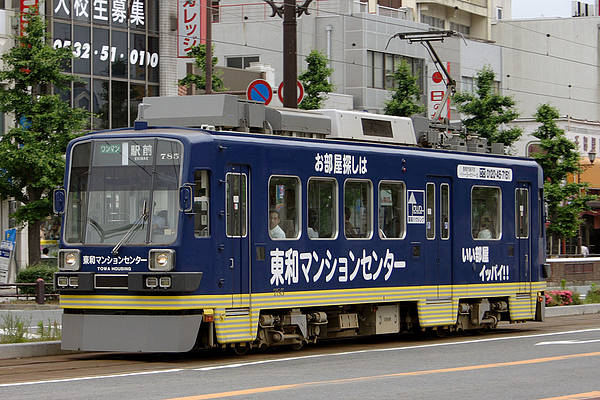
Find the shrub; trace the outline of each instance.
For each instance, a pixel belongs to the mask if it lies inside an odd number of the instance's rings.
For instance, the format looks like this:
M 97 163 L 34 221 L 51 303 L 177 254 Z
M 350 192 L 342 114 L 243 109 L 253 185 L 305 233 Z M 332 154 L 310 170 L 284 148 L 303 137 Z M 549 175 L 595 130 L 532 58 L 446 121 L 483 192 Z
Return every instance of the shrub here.
M 42 278 L 46 283 L 53 283 L 53 274 L 59 269 L 55 266 L 44 264 L 36 264 L 27 267 L 26 269 L 19 272 L 16 279 L 16 283 L 35 283 L 38 278 Z M 35 287 L 20 287 L 20 292 L 24 294 L 35 295 Z M 53 286 L 46 286 L 46 293 L 55 293 Z
M 573 304 L 573 293 L 568 290 L 557 290 L 555 291 L 549 291 L 545 293 L 546 306 L 552 306 L 569 305 Z
M 600 303 L 600 288 L 598 287 L 594 284 L 592 284 L 590 289 L 587 293 L 585 300 L 586 303 Z
M 572 305 L 579 305 L 583 304 L 582 299 L 581 301 L 580 294 L 577 292 L 573 292 L 572 295 Z

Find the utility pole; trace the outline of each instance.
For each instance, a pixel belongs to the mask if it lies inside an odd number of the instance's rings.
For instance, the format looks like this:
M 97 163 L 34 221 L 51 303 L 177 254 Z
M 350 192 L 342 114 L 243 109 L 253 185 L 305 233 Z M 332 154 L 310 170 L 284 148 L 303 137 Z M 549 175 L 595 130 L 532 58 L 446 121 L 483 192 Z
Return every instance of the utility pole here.
M 283 18 L 283 63 L 284 67 L 283 80 L 283 103 L 284 107 L 293 108 L 297 108 L 297 38 L 296 27 L 297 25 L 296 18 L 304 14 L 309 15 L 308 7 L 312 0 L 305 0 L 301 6 L 296 6 L 296 0 L 284 0 L 283 6 L 279 6 L 275 5 L 274 0 L 263 0 L 271 6 L 272 12 L 271 17 L 278 16 Z

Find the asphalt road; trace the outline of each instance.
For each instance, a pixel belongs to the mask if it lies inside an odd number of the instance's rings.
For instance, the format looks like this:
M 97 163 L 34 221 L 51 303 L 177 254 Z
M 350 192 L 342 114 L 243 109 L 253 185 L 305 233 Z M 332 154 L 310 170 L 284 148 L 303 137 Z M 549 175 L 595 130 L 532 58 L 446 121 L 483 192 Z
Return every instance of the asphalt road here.
M 324 343 L 295 352 L 283 349 L 241 357 L 215 352 L 207 352 L 189 355 L 89 353 L 17 360 L 1 360 L 0 365 L 0 399 L 182 399 L 191 400 L 225 398 L 242 399 L 433 399 L 541 399 L 578 395 L 578 399 L 600 398 L 600 314 L 552 318 L 543 323 L 504 325 L 493 333 L 442 338 L 406 336 Z

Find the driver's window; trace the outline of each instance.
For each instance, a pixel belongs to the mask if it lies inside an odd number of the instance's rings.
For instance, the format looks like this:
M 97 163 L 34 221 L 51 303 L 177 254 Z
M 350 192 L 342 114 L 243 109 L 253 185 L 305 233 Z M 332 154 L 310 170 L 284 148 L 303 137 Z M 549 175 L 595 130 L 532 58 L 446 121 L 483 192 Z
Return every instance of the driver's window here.
M 152 242 L 170 243 L 174 239 L 176 226 L 177 210 L 174 206 L 176 204 L 178 192 L 171 190 L 155 190 L 153 197 L 153 206 L 151 219 L 152 235 Z

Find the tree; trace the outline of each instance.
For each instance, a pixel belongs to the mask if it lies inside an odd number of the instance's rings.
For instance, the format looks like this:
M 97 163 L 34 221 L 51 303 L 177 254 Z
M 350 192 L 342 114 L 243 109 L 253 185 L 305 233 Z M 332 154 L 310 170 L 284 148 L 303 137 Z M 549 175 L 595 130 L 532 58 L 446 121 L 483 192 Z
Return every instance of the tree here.
M 312 50 L 305 60 L 307 63 L 307 70 L 299 75 L 299 79 L 303 85 L 305 90 L 305 95 L 299 106 L 302 109 L 309 110 L 321 108 L 322 104 L 326 97 L 325 95 L 334 90 L 334 85 L 327 80 L 332 75 L 333 69 L 327 67 L 327 57 L 317 50 Z
M 417 77 L 411 74 L 410 66 L 403 59 L 393 75 L 393 80 L 398 86 L 393 92 L 390 100 L 385 103 L 384 113 L 388 115 L 402 116 L 407 117 L 424 112 L 425 108 L 418 100 L 421 94 L 421 91 L 417 84 Z
M 501 130 L 500 126 L 509 122 L 517 118 L 519 114 L 515 108 L 515 102 L 510 96 L 504 96 L 494 93 L 494 79 L 495 75 L 491 67 L 486 66 L 476 74 L 476 94 L 465 92 L 456 93 L 452 99 L 457 106 L 457 110 L 466 115 L 462 121 L 467 130 L 487 139 L 489 143 L 503 143 L 507 146 L 511 146 L 522 134 L 521 128 L 515 127 L 508 129 Z
M 205 74 L 206 68 L 206 44 L 200 44 L 192 47 L 189 53 L 190 56 L 195 59 L 194 64 L 199 69 L 199 74 L 189 73 L 177 83 L 181 86 L 192 87 L 193 84 L 197 90 L 206 90 L 206 78 Z M 219 75 L 213 72 L 212 76 L 212 89 L 215 91 L 220 91 L 224 89 L 224 85 L 222 80 Z M 213 57 L 212 61 L 213 71 L 218 61 L 217 57 Z
M 75 78 L 62 72 L 60 68 L 70 64 L 73 54 L 70 48 L 53 49 L 49 44 L 43 19 L 36 12 L 26 15 L 28 23 L 23 35 L 15 37 L 15 45 L 1 57 L 3 64 L 0 74 L 0 80 L 7 83 L 7 88 L 0 90 L 0 111 L 14 115 L 15 125 L 0 140 L 0 199 L 13 198 L 23 205 L 13 214 L 18 223 L 28 222 L 28 246 L 29 264 L 40 262 L 40 229 L 42 221 L 52 213 L 52 200 L 48 197 L 51 190 L 62 184 L 65 167 L 64 156 L 68 142 L 77 136 L 77 132 L 88 126 L 91 113 L 82 109 L 73 109 L 56 95 L 50 94 L 51 87 L 65 88 Z
M 563 130 L 558 127 L 555 120 L 559 117 L 558 111 L 547 103 L 539 106 L 535 115 L 536 121 L 542 124 L 532 135 L 540 140 L 540 151 L 533 154 L 534 159 L 539 163 L 543 170 L 545 178 L 544 187 L 544 195 L 548 208 L 549 224 L 547 228 L 548 233 L 564 239 L 572 238 L 577 235 L 581 220 L 581 212 L 586 209 L 586 202 L 594 198 L 584 193 L 587 184 L 574 182 L 570 183 L 566 182 L 567 175 L 577 173 L 581 171 L 579 163 L 579 154 L 574 143 L 567 139 Z

